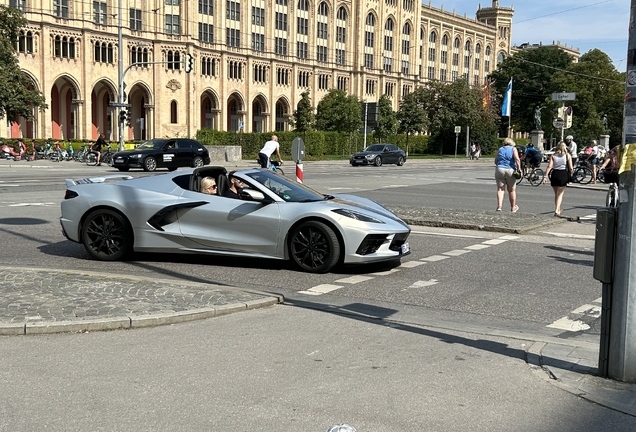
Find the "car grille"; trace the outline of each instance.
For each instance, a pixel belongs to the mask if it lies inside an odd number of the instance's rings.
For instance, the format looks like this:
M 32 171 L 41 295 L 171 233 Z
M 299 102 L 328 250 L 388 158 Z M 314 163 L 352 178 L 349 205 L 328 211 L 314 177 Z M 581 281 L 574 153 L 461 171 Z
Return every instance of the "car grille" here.
M 409 235 L 408 231 L 407 233 L 400 233 L 395 235 L 389 247 L 390 250 L 395 251 L 401 251 L 401 247 L 406 241 Z
M 358 248 L 356 253 L 360 255 L 365 255 L 375 253 L 380 246 L 386 241 L 387 235 L 385 234 L 371 234 L 367 235 Z
M 364 160 L 366 159 L 365 156 L 361 156 L 360 155 L 352 157 L 356 160 Z

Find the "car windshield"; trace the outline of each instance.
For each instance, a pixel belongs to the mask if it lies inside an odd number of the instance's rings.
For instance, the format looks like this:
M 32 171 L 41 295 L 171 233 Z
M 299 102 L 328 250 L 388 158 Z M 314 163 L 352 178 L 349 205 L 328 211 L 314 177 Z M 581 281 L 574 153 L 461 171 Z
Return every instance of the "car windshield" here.
M 255 181 L 273 192 L 287 202 L 309 202 L 326 200 L 325 196 L 302 184 L 288 179 L 269 170 L 261 170 L 261 171 L 246 173 L 246 175 Z
M 364 151 L 373 152 L 378 152 L 383 151 L 383 150 L 385 146 L 382 144 L 377 144 L 375 145 L 371 145 L 367 147 L 366 147 Z
M 165 142 L 166 141 L 154 140 L 149 140 L 151 141 L 146 141 L 138 145 L 136 148 L 139 149 L 153 148 L 157 149 L 162 148 L 162 147 Z

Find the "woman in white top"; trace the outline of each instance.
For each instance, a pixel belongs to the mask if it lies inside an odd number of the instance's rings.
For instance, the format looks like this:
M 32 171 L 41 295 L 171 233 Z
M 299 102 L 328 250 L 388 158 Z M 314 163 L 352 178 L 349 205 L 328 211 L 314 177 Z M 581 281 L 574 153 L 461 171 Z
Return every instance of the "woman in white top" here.
M 555 196 L 555 216 L 560 216 L 562 211 L 561 206 L 564 193 L 569 179 L 573 172 L 572 159 L 564 142 L 558 142 L 555 153 L 550 158 L 546 172 L 546 176 L 543 181 L 545 185 L 549 176 Z

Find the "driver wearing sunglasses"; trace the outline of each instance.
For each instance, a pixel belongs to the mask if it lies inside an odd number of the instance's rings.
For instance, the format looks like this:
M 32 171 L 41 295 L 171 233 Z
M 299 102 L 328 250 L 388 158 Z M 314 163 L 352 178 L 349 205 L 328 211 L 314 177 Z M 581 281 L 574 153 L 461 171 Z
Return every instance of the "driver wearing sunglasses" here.
M 215 179 L 211 177 L 204 177 L 201 181 L 201 192 L 207 194 L 215 195 L 217 191 L 217 187 Z
M 230 198 L 238 199 L 242 199 L 241 196 L 241 191 L 244 186 L 243 181 L 239 178 L 235 176 L 235 171 L 233 171 L 228 174 L 229 188 L 224 192 L 223 196 Z

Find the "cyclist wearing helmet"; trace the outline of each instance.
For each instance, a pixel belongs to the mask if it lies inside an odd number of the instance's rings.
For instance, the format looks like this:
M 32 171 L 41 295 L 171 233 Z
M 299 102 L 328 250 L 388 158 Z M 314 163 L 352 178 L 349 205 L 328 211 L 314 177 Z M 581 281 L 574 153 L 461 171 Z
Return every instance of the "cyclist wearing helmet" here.
M 571 156 L 573 165 L 576 165 L 576 163 L 578 159 L 577 144 L 573 141 L 573 135 L 569 135 L 565 137 L 565 142 L 567 149 Z
M 535 148 L 533 143 L 530 143 L 527 148 L 525 154 L 525 159 L 529 167 L 536 167 L 540 166 L 542 159 L 542 154 Z

